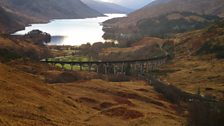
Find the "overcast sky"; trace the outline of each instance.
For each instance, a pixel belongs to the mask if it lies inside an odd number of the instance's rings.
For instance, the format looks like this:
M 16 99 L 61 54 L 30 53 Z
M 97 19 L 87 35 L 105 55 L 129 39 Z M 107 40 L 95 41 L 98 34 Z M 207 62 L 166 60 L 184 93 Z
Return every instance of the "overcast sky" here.
M 100 0 L 98 1 L 102 1 L 113 2 L 119 4 L 126 7 L 136 9 L 142 7 L 146 5 L 152 1 L 154 0 Z

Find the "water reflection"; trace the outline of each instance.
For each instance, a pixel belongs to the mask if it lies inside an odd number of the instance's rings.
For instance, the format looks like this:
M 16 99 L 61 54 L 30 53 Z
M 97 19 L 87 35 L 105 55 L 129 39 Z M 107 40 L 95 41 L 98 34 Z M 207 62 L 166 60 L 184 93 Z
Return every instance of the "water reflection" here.
M 56 45 L 63 45 L 64 40 L 68 37 L 66 36 L 51 36 L 51 43 L 54 43 Z
M 104 42 L 104 40 L 102 37 L 102 36 L 104 33 L 100 24 L 102 22 L 109 19 L 117 17 L 122 17 L 127 15 L 123 14 L 105 14 L 108 16 L 106 17 L 89 18 L 83 19 L 64 19 L 54 20 L 49 23 L 45 24 L 34 24 L 26 28 L 25 30 L 17 32 L 16 34 L 24 34 L 32 30 L 37 29 L 51 34 L 52 36 L 52 40 L 50 44 L 53 45 L 80 45 L 89 42 L 89 43 L 100 42 Z

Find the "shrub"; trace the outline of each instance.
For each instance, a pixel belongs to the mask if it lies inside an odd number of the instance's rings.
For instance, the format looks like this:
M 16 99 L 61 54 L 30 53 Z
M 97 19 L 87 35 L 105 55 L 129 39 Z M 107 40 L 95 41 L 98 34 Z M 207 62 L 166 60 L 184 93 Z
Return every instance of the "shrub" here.
M 46 43 L 49 43 L 51 40 L 51 35 L 45 32 L 43 32 L 39 30 L 33 30 L 31 31 L 25 35 L 24 36 L 25 39 L 30 40 L 36 44 L 44 45 L 42 44 Z
M 57 72 L 53 73 L 55 72 L 50 72 L 45 75 L 45 81 L 49 83 L 67 83 L 76 81 L 84 79 L 83 78 L 78 72 L 70 71 L 66 71 L 64 72 L 59 72 L 59 73 Z
M 213 40 L 206 41 L 202 46 L 197 52 L 197 54 L 201 55 L 208 54 L 215 54 L 216 57 L 222 59 L 220 58 L 224 58 L 224 45 L 222 40 L 217 39 L 213 39 Z
M 107 77 L 108 81 L 115 82 L 123 82 L 130 81 L 130 78 L 127 76 L 123 74 L 117 74 L 113 75 L 108 75 L 108 79 Z
M 17 54 L 17 53 L 12 51 L 8 49 L 0 49 L 0 61 L 4 61 L 6 62 L 16 59 L 21 57 Z

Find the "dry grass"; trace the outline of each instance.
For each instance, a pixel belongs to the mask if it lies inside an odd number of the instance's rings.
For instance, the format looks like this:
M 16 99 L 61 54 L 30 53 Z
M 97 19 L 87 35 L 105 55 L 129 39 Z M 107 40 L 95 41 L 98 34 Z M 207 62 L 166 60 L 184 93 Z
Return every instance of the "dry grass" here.
M 196 57 L 192 57 L 190 58 L 186 58 L 176 59 L 169 64 L 165 65 L 162 69 L 167 69 L 167 68 L 171 69 L 175 69 L 178 71 L 175 71 L 162 78 L 163 80 L 180 88 L 186 91 L 193 93 L 196 93 L 199 88 L 203 96 L 204 95 L 212 95 L 216 96 L 219 100 L 224 100 L 224 62 L 223 60 L 219 60 L 213 59 L 214 60 L 208 59 L 200 59 Z
M 161 46 L 164 44 L 164 40 L 159 38 L 151 37 L 146 37 L 144 38 L 140 41 L 133 44 L 132 45 L 131 47 L 123 48 L 107 48 L 103 49 L 101 53 L 100 52 L 100 56 L 106 57 L 107 56 L 111 54 L 112 53 L 121 53 L 119 54 L 126 53 L 131 53 L 141 49 L 146 46 L 150 46 L 157 45 L 157 44 Z
M 155 92 L 153 88 L 140 81 L 134 82 L 108 82 L 100 80 L 94 80 L 73 82 L 64 84 L 64 83 L 49 85 L 45 83 L 41 79 L 42 74 L 32 74 L 32 72 L 28 73 L 22 69 L 12 68 L 12 65 L 8 65 L 0 64 L 0 125 L 3 126 L 17 125 L 26 126 L 30 125 L 37 126 L 43 125 L 48 126 L 56 125 L 59 126 L 85 126 L 89 125 L 98 126 L 104 126 L 108 125 L 115 126 L 140 125 L 165 126 L 182 125 L 183 118 L 178 116 L 170 103 L 165 100 L 162 96 Z M 16 67 L 18 67 L 17 63 Z
M 141 125 L 143 119 L 145 123 L 150 124 L 153 119 L 155 124 L 155 126 L 160 125 L 181 125 L 181 118 L 176 115 L 171 106 L 173 106 L 161 97 L 162 96 L 153 91 L 152 87 L 151 87 L 140 81 L 141 82 L 107 82 L 100 80 L 90 80 L 92 81 L 79 82 L 74 85 L 73 83 L 65 85 L 55 85 L 54 87 L 59 90 L 61 90 L 72 99 L 76 100 L 84 106 L 92 111 L 86 115 L 83 115 L 83 119 L 90 124 L 103 125 L 108 125 L 108 124 L 116 126 L 123 125 L 130 125 L 133 123 L 137 125 Z M 149 89 L 146 91 L 139 91 L 139 89 Z M 160 121 L 164 122 L 164 124 L 161 124 Z
M 161 38 L 150 37 L 146 37 L 142 39 L 142 40 L 131 45 L 131 47 L 121 48 L 108 48 L 104 49 L 99 53 L 98 57 L 103 60 L 126 60 L 141 59 L 145 59 L 156 56 L 161 56 L 165 54 L 165 50 L 162 48 L 166 40 L 160 39 Z
M 215 58 L 215 54 L 210 53 L 202 55 L 197 55 L 197 51 L 203 46 L 206 41 L 210 40 L 215 46 L 217 43 L 216 41 L 223 38 L 223 27 L 220 23 L 220 26 L 214 26 L 208 29 L 204 29 L 185 33 L 177 34 L 173 39 L 176 45 L 175 50 L 175 57 L 173 61 L 163 66 L 160 70 L 167 71 L 166 76 L 160 77 L 164 81 L 174 85 L 186 91 L 193 93 L 201 92 L 202 95 L 211 96 L 215 96 L 219 100 L 224 101 L 224 60 Z
M 4 49 L 4 51 L 7 50 L 14 54 L 14 55 L 18 55 L 19 57 L 35 59 L 39 60 L 40 59 L 50 56 L 50 52 L 49 51 L 45 46 L 37 45 L 32 42 L 19 40 L 17 39 L 7 38 L 3 38 L 5 37 L 0 36 L 0 50 Z M 0 60 L 3 61 L 4 61 L 4 58 L 5 57 L 9 54 L 7 53 L 3 54 L 0 54 L 5 56 L 1 56 L 0 55 Z M 5 59 L 6 60 L 14 60 L 12 59 Z

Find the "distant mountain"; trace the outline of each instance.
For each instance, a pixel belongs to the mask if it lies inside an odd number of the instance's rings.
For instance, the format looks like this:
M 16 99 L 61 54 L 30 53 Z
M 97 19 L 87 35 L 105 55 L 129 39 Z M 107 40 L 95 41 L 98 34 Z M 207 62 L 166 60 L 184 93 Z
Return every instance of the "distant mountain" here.
M 82 18 L 91 17 L 102 16 L 104 15 L 89 7 L 85 4 L 83 3 L 79 0 L 0 0 L 0 7 L 2 8 L 1 11 L 4 12 L 5 16 L 0 19 L 0 25 L 3 25 L 8 26 L 8 23 L 4 24 L 6 21 L 4 17 L 7 17 L 9 13 L 11 15 L 8 17 L 11 17 L 15 23 L 19 23 L 21 25 L 27 24 L 35 22 L 46 22 L 52 19 L 73 18 Z M 8 30 L 1 29 L 1 31 L 8 32 Z M 21 20 L 17 20 L 18 16 Z M 18 28 L 13 28 L 12 31 L 16 29 Z
M 216 15 L 222 17 L 224 17 L 224 4 L 223 0 L 155 0 L 146 6 L 128 15 L 128 18 L 124 18 L 116 19 L 118 21 L 112 21 L 115 22 L 114 25 L 118 25 L 122 27 L 126 27 L 132 25 L 136 25 L 136 24 L 139 20 L 149 18 L 153 18 L 166 14 L 174 12 L 190 12 L 199 14 L 204 15 Z
M 122 6 L 130 8 L 134 10 L 136 10 L 143 7 L 153 1 L 154 0 L 112 0 L 113 2 Z
M 80 0 L 82 1 L 90 7 L 102 13 L 129 13 L 133 11 L 133 10 L 119 5 L 114 3 L 105 2 L 93 0 Z
M 109 20 L 103 23 L 104 27 L 105 34 L 102 36 L 106 39 L 116 39 L 121 43 L 125 43 L 124 45 L 128 46 L 137 41 L 145 37 L 163 37 L 165 38 L 170 37 L 175 34 L 194 30 L 203 28 L 209 25 L 215 21 L 220 19 L 220 17 L 224 17 L 224 4 L 223 0 L 156 0 L 141 9 L 129 14 L 128 17 L 122 18 L 118 18 Z

